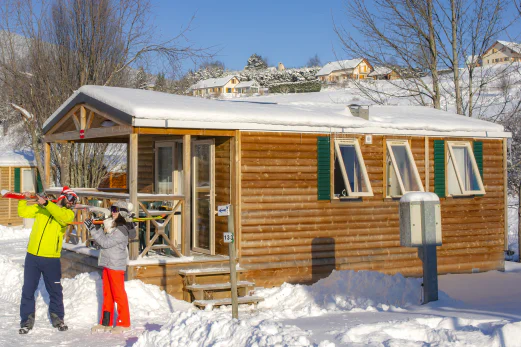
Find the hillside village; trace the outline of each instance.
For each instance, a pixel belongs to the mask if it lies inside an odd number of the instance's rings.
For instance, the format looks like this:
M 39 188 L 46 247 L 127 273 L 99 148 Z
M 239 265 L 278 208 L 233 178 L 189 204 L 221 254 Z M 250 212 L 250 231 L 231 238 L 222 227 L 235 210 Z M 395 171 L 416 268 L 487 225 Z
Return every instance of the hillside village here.
M 257 63 L 258 56 L 254 53 L 243 71 L 230 71 L 207 68 L 193 75 L 193 80 L 197 81 L 189 87 L 186 93 L 193 96 L 217 98 L 222 97 L 235 97 L 257 95 L 264 95 L 268 93 L 288 93 L 313 92 L 320 91 L 321 87 L 342 86 L 352 81 L 375 80 L 391 80 L 406 79 L 412 76 L 419 77 L 425 77 L 428 73 L 397 65 L 373 66 L 366 58 L 361 58 L 333 61 L 321 66 L 291 69 L 286 69 L 283 63 L 278 63 L 277 67 L 267 67 Z M 521 44 L 517 43 L 498 40 L 486 50 L 482 56 L 473 57 L 468 55 L 465 65 L 475 67 L 488 67 L 500 64 L 509 64 L 521 62 Z M 442 73 L 446 74 L 452 71 L 443 69 Z M 209 75 L 213 75 L 213 78 L 205 78 Z

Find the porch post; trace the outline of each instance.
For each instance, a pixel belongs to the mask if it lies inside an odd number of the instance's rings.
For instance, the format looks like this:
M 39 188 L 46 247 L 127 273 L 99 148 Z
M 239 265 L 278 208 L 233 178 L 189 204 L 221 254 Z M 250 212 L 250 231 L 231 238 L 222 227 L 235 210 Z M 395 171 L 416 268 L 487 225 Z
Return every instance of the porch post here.
M 130 201 L 134 207 L 134 212 L 137 217 L 139 213 L 139 208 L 137 196 L 138 184 L 138 134 L 133 133 L 129 135 L 128 152 L 128 184 Z M 137 234 L 134 239 L 130 240 L 129 251 L 129 258 L 134 261 L 139 255 L 139 238 Z
M 191 135 L 183 135 L 183 191 L 185 200 L 182 212 L 182 227 L 183 225 L 181 244 L 181 254 L 185 256 L 190 256 L 191 232 L 191 159 Z
M 50 168 L 51 168 L 50 143 L 46 142 L 44 142 L 44 176 L 43 180 L 44 190 L 49 188 L 50 186 Z

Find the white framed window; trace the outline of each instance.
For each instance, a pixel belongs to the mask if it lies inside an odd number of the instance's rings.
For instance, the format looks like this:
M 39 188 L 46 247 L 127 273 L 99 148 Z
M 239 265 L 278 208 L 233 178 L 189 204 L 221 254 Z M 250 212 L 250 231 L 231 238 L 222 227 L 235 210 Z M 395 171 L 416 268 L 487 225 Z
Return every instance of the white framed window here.
M 359 144 L 357 139 L 337 139 L 334 144 L 335 148 L 334 177 L 334 198 L 373 196 L 373 193 Z
M 388 197 L 398 197 L 403 195 L 408 192 L 417 191 L 423 192 L 424 188 L 419 175 L 409 144 L 407 140 L 389 140 L 385 142 L 387 147 L 386 170 L 386 193 Z
M 36 192 L 36 173 L 35 169 L 31 168 L 22 168 L 21 171 L 22 180 L 21 184 L 22 188 L 21 191 L 24 192 Z
M 446 164 L 447 170 L 447 178 L 448 194 L 454 196 L 485 194 L 484 186 L 479 171 L 472 148 L 469 142 L 447 142 L 448 152 Z

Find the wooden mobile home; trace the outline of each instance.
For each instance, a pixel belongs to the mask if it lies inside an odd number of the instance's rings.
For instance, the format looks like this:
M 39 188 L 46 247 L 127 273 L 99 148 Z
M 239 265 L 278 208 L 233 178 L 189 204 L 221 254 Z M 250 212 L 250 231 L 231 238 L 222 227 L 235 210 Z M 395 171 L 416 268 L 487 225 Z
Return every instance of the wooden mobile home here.
M 165 213 L 161 222 L 151 220 L 141 223 L 141 238 L 130 243 L 130 258 L 127 277 L 162 286 L 174 296 L 188 300 L 219 297 L 194 288 L 194 284 L 216 288 L 216 282 L 227 282 L 228 246 L 223 241 L 223 233 L 228 229 L 227 218 L 215 215 L 217 205 L 231 204 L 234 214 L 235 245 L 244 295 L 255 285 L 265 287 L 289 283 L 311 283 L 328 275 L 333 269 L 373 270 L 389 274 L 400 273 L 409 276 L 420 276 L 422 269 L 417 250 L 400 246 L 398 205 L 400 196 L 409 191 L 434 191 L 441 199 L 443 245 L 437 249 L 439 273 L 475 272 L 504 268 L 504 251 L 506 247 L 506 146 L 509 135 L 501 126 L 424 107 L 373 106 L 363 110 L 339 106 L 306 110 L 285 105 L 214 101 L 140 90 L 91 86 L 84 86 L 68 99 L 44 124 L 47 174 L 51 144 L 59 142 L 101 142 L 122 143 L 128 146 L 128 188 L 123 194 L 76 188 L 84 200 L 101 199 L 106 204 L 115 199 L 127 199 L 134 203 L 136 215 L 149 216 Z M 95 251 L 78 245 L 65 244 L 62 263 L 66 275 L 97 269 Z M 79 227 L 76 237 L 88 240 L 88 234 Z M 105 120 L 112 121 L 113 126 L 103 127 Z M 60 188 L 49 188 L 49 192 L 57 192 Z M 166 211 L 158 211 L 160 206 L 167 206 Z
M 33 151 L 25 149 L 15 149 L 16 146 L 11 143 L 15 135 L 11 132 L 2 130 L 2 134 L 0 134 L 0 190 L 7 190 L 17 192 L 27 191 L 34 192 L 39 192 L 43 191 L 41 181 L 37 172 Z M 16 226 L 25 224 L 23 218 L 18 216 L 17 207 L 17 201 L 9 199 L 0 199 L 0 208 L 3 212 L 0 216 L 0 225 L 11 225 Z

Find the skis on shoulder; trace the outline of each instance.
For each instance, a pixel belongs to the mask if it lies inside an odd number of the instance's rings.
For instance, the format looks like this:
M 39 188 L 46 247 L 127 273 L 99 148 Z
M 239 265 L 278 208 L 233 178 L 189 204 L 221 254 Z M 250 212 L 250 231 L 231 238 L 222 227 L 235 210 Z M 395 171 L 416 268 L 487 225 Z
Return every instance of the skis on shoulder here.
M 38 197 L 36 195 L 32 195 L 30 198 L 26 198 L 24 194 L 23 193 L 19 193 L 13 192 L 6 190 L 1 190 L 1 194 L 2 198 L 14 199 L 21 200 L 25 199 L 28 200 L 36 200 Z

